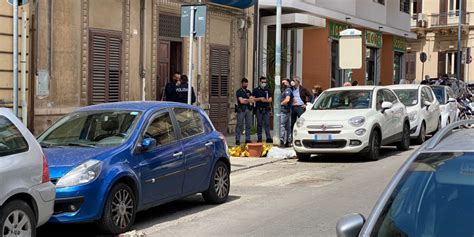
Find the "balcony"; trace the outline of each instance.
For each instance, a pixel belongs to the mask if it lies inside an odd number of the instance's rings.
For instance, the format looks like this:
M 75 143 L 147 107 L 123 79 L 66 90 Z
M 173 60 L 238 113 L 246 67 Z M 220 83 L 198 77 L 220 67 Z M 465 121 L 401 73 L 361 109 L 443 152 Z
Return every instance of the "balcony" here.
M 451 12 L 440 14 L 434 14 L 430 16 L 430 27 L 444 28 L 449 27 L 458 26 L 459 22 L 459 11 L 449 11 Z M 469 18 L 470 14 L 468 13 L 462 13 L 461 25 L 465 25 L 469 23 Z
M 440 14 L 433 14 L 429 15 L 420 13 L 415 14 L 411 16 L 411 26 L 412 32 L 417 33 L 419 37 L 423 37 L 426 33 L 431 32 L 444 35 L 456 33 L 458 28 L 459 18 L 459 11 L 449 11 L 451 12 Z M 462 34 L 467 34 L 470 22 L 470 12 L 466 13 L 463 13 L 461 21 L 462 29 Z

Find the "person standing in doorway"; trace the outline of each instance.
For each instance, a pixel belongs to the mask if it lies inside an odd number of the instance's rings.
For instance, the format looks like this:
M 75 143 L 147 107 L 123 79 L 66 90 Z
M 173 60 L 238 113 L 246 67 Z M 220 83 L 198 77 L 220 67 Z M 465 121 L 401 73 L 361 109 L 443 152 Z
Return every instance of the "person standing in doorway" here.
M 240 140 L 241 132 L 245 125 L 245 143 L 251 143 L 250 129 L 251 125 L 252 114 L 251 110 L 251 106 L 254 101 L 252 94 L 251 96 L 251 91 L 247 89 L 248 85 L 248 79 L 244 78 L 241 81 L 241 87 L 236 91 L 237 105 L 236 109 L 237 115 L 237 121 L 235 139 L 235 143 L 238 147 L 240 144 Z
M 282 87 L 283 91 L 281 95 L 280 102 L 281 107 L 280 114 L 280 147 L 289 147 L 292 142 L 291 118 L 291 110 L 293 98 L 293 95 L 289 79 L 283 79 L 282 83 Z
M 262 127 L 265 131 L 266 139 L 266 143 L 273 143 L 272 138 L 270 132 L 270 114 L 271 110 L 272 94 L 267 85 L 267 77 L 259 77 L 259 86 L 253 90 L 253 95 L 255 99 L 256 104 L 255 108 L 255 112 L 257 120 L 257 135 L 258 139 L 257 142 L 262 142 Z
M 182 75 L 180 82 L 181 81 L 180 85 L 176 87 L 176 101 L 179 102 L 187 104 L 188 102 L 188 78 L 186 75 Z M 193 105 L 196 101 L 196 97 L 193 86 L 192 88 L 191 86 L 192 91 L 191 96 L 191 102 Z
M 306 103 L 311 100 L 310 99 L 312 96 L 310 92 L 300 84 L 300 81 L 298 77 L 294 77 L 293 81 L 291 82 L 293 98 L 292 104 L 291 119 L 291 131 L 293 131 L 294 125 L 295 124 L 297 119 L 303 114 L 306 108 Z
M 165 89 L 165 100 L 167 101 L 178 102 L 178 97 L 176 91 L 177 88 L 181 86 L 181 74 L 178 72 L 177 72 L 173 74 L 172 81 L 167 83 Z

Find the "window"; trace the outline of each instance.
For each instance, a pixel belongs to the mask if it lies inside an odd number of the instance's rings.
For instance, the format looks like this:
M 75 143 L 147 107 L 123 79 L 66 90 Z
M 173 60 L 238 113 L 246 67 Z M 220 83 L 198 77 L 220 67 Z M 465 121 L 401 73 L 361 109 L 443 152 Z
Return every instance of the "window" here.
M 424 87 L 421 92 L 422 103 L 421 106 L 424 107 L 424 105 L 425 101 L 432 102 L 433 99 L 429 92 L 430 91 L 427 91 Z
M 382 109 L 382 107 L 381 107 L 384 100 L 384 98 L 382 90 L 380 90 L 377 92 L 376 103 L 376 110 L 378 111 Z
M 176 136 L 171 119 L 171 118 L 168 112 L 167 112 L 157 116 L 153 121 L 148 127 L 145 133 L 145 138 L 153 138 L 157 141 L 157 145 L 164 145 L 172 143 L 176 141 L 177 140 Z
M 410 11 L 410 0 L 400 0 L 400 11 L 407 13 L 411 12 Z
M 28 144 L 20 132 L 12 122 L 4 116 L 0 116 L 0 155 L 1 157 L 20 153 L 28 151 Z
M 389 90 L 385 90 L 383 91 L 384 95 L 384 101 L 391 102 L 392 104 L 396 104 L 398 101 L 397 97 L 396 97 L 394 93 Z
M 384 5 L 385 5 L 385 0 L 373 0 L 373 2 L 378 3 Z
M 431 88 L 427 87 L 428 88 L 425 88 L 429 101 L 432 102 L 434 101 L 434 98 L 433 93 Z
M 185 138 L 193 136 L 204 132 L 204 129 L 200 114 L 196 111 L 189 109 L 179 108 L 175 108 L 174 111 L 181 133 L 182 138 Z
M 317 102 L 313 105 L 313 110 L 340 110 L 363 109 L 367 109 L 371 108 L 372 92 L 371 90 L 352 90 L 348 91 L 342 90 L 340 91 L 335 91 L 325 92 L 319 96 Z
M 418 90 L 414 89 L 397 89 L 399 90 L 395 90 L 395 92 L 397 95 L 399 99 L 404 105 L 408 107 L 411 106 L 418 104 Z

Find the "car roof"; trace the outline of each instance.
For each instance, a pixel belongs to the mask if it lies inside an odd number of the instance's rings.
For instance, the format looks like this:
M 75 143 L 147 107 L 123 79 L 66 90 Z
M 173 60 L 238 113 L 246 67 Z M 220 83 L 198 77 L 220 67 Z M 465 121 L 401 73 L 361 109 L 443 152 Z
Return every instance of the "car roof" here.
M 345 87 L 339 87 L 331 88 L 325 91 L 342 91 L 359 90 L 373 90 L 378 87 L 376 86 L 349 86 Z
M 471 129 L 464 128 L 462 129 L 454 130 L 453 132 L 447 135 L 435 146 L 431 149 L 426 149 L 423 151 L 436 152 L 474 152 L 474 131 Z
M 192 108 L 194 107 L 183 103 L 170 102 L 152 101 L 130 101 L 126 102 L 107 103 L 95 105 L 84 107 L 76 111 L 88 111 L 111 110 L 130 110 L 143 112 L 148 111 L 154 109 L 166 108 L 171 107 L 179 107 Z
M 423 86 L 425 85 L 415 84 L 401 84 L 399 85 L 392 85 L 388 86 L 388 88 L 396 90 L 397 89 L 418 89 Z

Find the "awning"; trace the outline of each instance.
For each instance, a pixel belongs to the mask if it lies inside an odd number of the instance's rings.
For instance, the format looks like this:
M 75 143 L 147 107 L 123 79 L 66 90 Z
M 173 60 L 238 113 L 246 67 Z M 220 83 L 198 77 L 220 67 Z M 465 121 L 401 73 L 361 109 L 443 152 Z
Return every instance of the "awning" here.
M 248 8 L 255 4 L 255 0 L 211 0 L 209 1 L 218 4 L 224 5 L 237 8 L 244 9 Z

